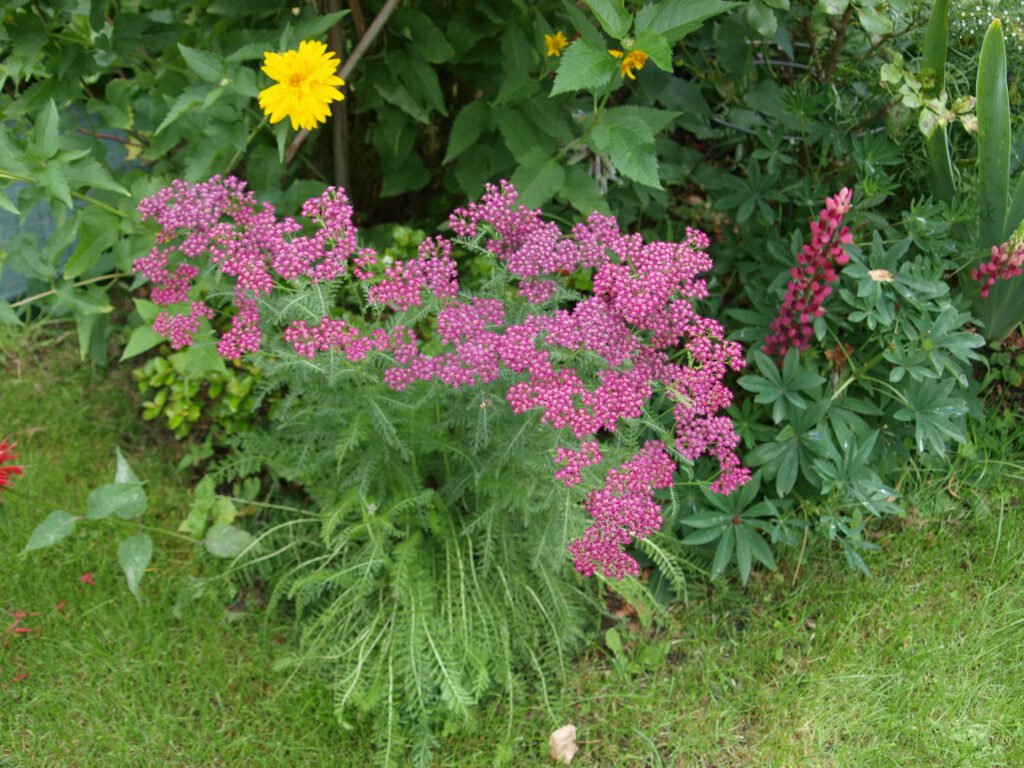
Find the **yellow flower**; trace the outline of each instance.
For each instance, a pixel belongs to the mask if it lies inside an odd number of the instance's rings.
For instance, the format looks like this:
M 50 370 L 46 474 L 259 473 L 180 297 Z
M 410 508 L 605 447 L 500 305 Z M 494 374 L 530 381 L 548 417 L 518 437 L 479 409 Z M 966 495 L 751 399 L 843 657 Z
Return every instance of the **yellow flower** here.
M 546 34 L 544 36 L 547 47 L 547 56 L 560 56 L 562 50 L 568 46 L 569 42 L 563 32 L 559 30 L 553 36 Z
M 620 73 L 623 78 L 628 77 L 635 80 L 636 78 L 632 71 L 642 69 L 648 58 L 648 54 L 638 50 L 631 51 L 627 54 L 619 50 L 609 50 L 609 53 L 614 57 L 622 60 L 620 64 Z
M 333 53 L 327 52 L 326 44 L 316 41 L 302 41 L 297 50 L 288 50 L 283 53 L 265 52 L 265 63 L 261 70 L 277 83 L 259 92 L 259 105 L 269 117 L 271 124 L 279 122 L 286 116 L 290 118 L 292 129 L 313 129 L 330 114 L 330 102 L 345 98 L 336 87 L 346 84 L 335 73 L 340 62 Z

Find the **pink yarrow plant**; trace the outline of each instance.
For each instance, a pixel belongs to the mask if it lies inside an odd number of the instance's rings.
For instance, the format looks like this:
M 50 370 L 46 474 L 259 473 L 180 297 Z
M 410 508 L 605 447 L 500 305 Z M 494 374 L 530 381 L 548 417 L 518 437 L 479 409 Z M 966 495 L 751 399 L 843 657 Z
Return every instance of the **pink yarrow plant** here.
M 194 187 L 180 181 L 139 203 L 140 213 L 162 225 L 155 249 L 134 267 L 155 284 L 152 294 L 155 303 L 189 305 L 186 315 L 162 314 L 153 326 L 178 348 L 192 342 L 200 320 L 213 311 L 192 294 L 196 257 L 206 252 L 215 270 L 234 280 L 236 313 L 217 347 L 224 357 L 236 358 L 259 349 L 265 340 L 259 300 L 285 280 L 316 283 L 350 276 L 365 283 L 371 304 L 400 312 L 429 303 L 435 310 L 432 334 L 444 350 L 430 355 L 414 329 L 398 324 L 371 330 L 331 316 L 289 322 L 282 338 L 303 358 L 332 352 L 355 362 L 377 352 L 391 358 L 382 380 L 395 391 L 433 378 L 455 388 L 495 382 L 504 368 L 519 377 L 504 393 L 515 414 L 539 408 L 541 422 L 574 436 L 576 448 L 557 448 L 555 476 L 569 486 L 583 482 L 583 469 L 603 461 L 597 434 L 615 431 L 623 419 L 636 419 L 657 390 L 674 401 L 675 451 L 688 462 L 708 454 L 721 468 L 711 489 L 727 495 L 751 477 L 734 452 L 739 441 L 730 419 L 718 414 L 732 402 L 724 377 L 745 365 L 740 345 L 726 340 L 720 323 L 697 313 L 692 302 L 707 296 L 706 282 L 697 276 L 711 268 L 706 234 L 689 228 L 682 243 L 645 242 L 639 234 L 623 234 L 614 218 L 594 213 L 565 236 L 555 224 L 519 204 L 512 184 L 488 185 L 482 199 L 452 213 L 449 222 L 457 240 L 435 237 L 422 242 L 415 258 L 383 266 L 372 249 L 359 249 L 349 201 L 343 190 L 334 187 L 304 204 L 301 213 L 319 226 L 314 236 L 297 235 L 302 226 L 290 218 L 280 220 L 236 179 L 215 177 Z M 653 491 L 671 486 L 676 465 L 665 445 L 654 441 L 607 475 L 604 487 L 587 494 L 586 507 L 595 521 L 570 547 L 577 570 L 589 576 L 599 570 L 614 578 L 639 574 L 639 566 L 621 547 L 660 528 L 662 521 Z M 513 313 L 501 299 L 470 295 L 460 285 L 453 245 L 485 250 L 504 265 L 530 311 Z M 549 304 L 565 275 L 586 268 L 594 270 L 593 294 L 564 309 Z M 562 361 L 573 351 L 595 354 L 604 366 L 593 381 Z
M 851 207 L 852 191 L 844 187 L 839 193 L 827 199 L 818 220 L 810 223 L 811 240 L 796 256 L 798 265 L 790 270 L 791 277 L 777 317 L 772 322 L 762 350 L 766 354 L 784 357 L 790 347 L 806 350 L 813 335 L 813 319 L 825 315 L 824 301 L 832 291 L 831 284 L 838 280 L 838 268 L 850 260 L 842 246 L 854 241 L 848 227 L 839 228 L 844 217 Z

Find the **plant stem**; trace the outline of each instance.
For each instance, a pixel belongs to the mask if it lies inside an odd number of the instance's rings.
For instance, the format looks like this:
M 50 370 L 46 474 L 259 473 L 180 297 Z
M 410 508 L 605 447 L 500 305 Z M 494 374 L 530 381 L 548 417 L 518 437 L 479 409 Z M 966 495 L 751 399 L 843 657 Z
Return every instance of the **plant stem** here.
M 80 193 L 71 191 L 69 196 L 94 205 L 108 212 L 124 218 L 126 214 L 119 210 L 97 200 Z M 38 184 L 39 182 L 34 178 L 10 172 L 11 171 L 0 170 L 0 178 L 5 178 L 28 183 Z
M 341 79 L 345 80 L 365 53 L 397 6 L 399 0 L 387 0 L 387 1 L 357 44 L 350 57 L 342 66 L 338 74 Z M 287 167 L 311 131 L 302 128 L 296 136 L 291 145 L 286 149 L 284 162 Z
M 229 174 L 242 154 L 256 134 L 269 120 L 269 116 L 264 115 L 263 119 L 258 123 L 248 135 L 242 146 L 238 148 L 228 165 L 225 174 Z
M 131 277 L 132 273 L 125 273 L 117 272 L 96 277 L 73 283 L 71 287 L 79 287 L 96 282 L 108 279 L 117 279 L 123 277 Z M 34 301 L 57 293 L 57 289 L 55 288 L 24 299 L 11 304 L 10 308 L 16 308 L 30 303 Z

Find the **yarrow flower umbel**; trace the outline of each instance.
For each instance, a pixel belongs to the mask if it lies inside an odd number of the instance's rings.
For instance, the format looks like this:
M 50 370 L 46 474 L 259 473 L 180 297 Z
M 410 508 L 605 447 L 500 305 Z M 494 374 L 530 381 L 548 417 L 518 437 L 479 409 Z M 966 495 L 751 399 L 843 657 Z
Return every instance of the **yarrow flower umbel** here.
M 201 318 L 210 317 L 205 304 L 189 294 L 197 270 L 189 262 L 204 251 L 223 275 L 235 278 L 235 314 L 217 349 L 233 359 L 262 346 L 260 300 L 278 280 L 330 281 L 349 273 L 368 284 L 367 297 L 376 307 L 403 311 L 428 304 L 436 318 L 428 355 L 415 331 L 401 324 L 367 331 L 340 318 L 292 319 L 282 334 L 298 355 L 311 359 L 326 351 L 357 362 L 377 352 L 391 358 L 382 380 L 395 391 L 433 378 L 455 388 L 496 381 L 503 369 L 517 376 L 505 393 L 514 414 L 540 408 L 540 422 L 572 434 L 576 447 L 556 450 L 557 477 L 569 486 L 583 481 L 582 470 L 603 460 L 596 433 L 615 431 L 622 420 L 640 418 L 645 403 L 660 389 L 674 401 L 675 448 L 687 462 L 709 454 L 721 467 L 711 489 L 726 495 L 751 477 L 734 452 L 739 442 L 730 419 L 716 414 L 730 405 L 732 396 L 722 379 L 745 364 L 739 343 L 726 341 L 721 324 L 697 314 L 692 301 L 708 296 L 706 282 L 697 276 L 712 267 L 706 234 L 689 228 L 682 243 L 645 242 L 639 234 L 622 234 L 614 218 L 594 213 L 565 236 L 558 226 L 519 204 L 512 184 L 488 185 L 481 200 L 453 212 L 448 223 L 464 248 L 484 248 L 506 271 L 524 301 L 513 303 L 518 321 L 511 322 L 502 299 L 464 295 L 450 240 L 439 236 L 422 241 L 415 257 L 379 268 L 376 252 L 358 248 L 351 207 L 343 191 L 334 187 L 303 205 L 302 213 L 322 227 L 314 237 L 292 236 L 301 227 L 290 218 L 279 222 L 268 205 L 260 207 L 237 179 L 216 177 L 194 187 L 179 181 L 139 204 L 143 216 L 163 225 L 152 253 L 136 262 L 135 269 L 156 283 L 163 303 L 192 301 L 188 315 L 158 319 L 159 328 L 175 345 L 189 343 Z M 659 528 L 661 519 L 652 489 L 671 485 L 675 463 L 660 443 L 649 443 L 640 454 L 608 474 L 605 489 L 588 496 L 587 506 L 596 522 L 572 548 L 578 570 L 590 576 L 598 567 L 618 579 L 639 569 L 620 547 Z M 565 276 L 584 268 L 593 269 L 593 294 L 565 310 L 549 306 Z M 583 351 L 601 361 L 597 374 L 584 374 L 567 363 Z M 170 258 L 179 253 L 187 260 L 171 267 Z
M 998 246 L 992 246 L 990 259 L 971 271 L 971 277 L 983 285 L 980 292 L 981 298 L 986 298 L 997 279 L 1008 279 L 1022 274 L 1022 265 L 1024 265 L 1024 239 L 1016 240 L 1011 240 Z
M 261 70 L 276 83 L 260 92 L 258 99 L 260 106 L 269 117 L 271 125 L 276 123 L 289 116 L 293 130 L 301 128 L 312 130 L 330 115 L 330 102 L 345 98 L 338 88 L 346 83 L 334 74 L 340 62 L 332 53 L 328 52 L 325 44 L 318 41 L 302 41 L 297 50 L 290 50 L 283 53 L 265 52 L 265 63 Z
M 15 465 L 2 466 L 16 458 L 19 454 L 13 451 L 17 444 L 14 442 L 8 443 L 6 438 L 0 440 L 0 501 L 2 501 L 2 495 L 4 487 L 11 487 L 12 483 L 10 479 L 12 475 L 23 475 L 23 467 Z
M 791 278 L 777 318 L 772 322 L 762 350 L 765 354 L 783 356 L 791 346 L 801 350 L 807 349 L 813 334 L 812 318 L 824 316 L 823 301 L 833 291 L 830 284 L 838 280 L 837 267 L 848 262 L 849 257 L 841 246 L 853 242 L 848 227 L 839 228 L 843 218 L 851 208 L 852 191 L 844 187 L 840 192 L 827 200 L 819 215 L 819 221 L 810 222 L 811 240 L 795 257 L 799 265 L 790 270 Z

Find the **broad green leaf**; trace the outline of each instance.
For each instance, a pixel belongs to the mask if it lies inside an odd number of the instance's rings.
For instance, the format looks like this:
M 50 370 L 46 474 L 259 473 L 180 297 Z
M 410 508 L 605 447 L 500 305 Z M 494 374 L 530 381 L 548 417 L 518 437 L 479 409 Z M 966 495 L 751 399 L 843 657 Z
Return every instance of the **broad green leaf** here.
M 58 305 L 69 309 L 77 315 L 105 314 L 113 311 L 113 307 L 110 303 L 104 291 L 94 286 L 80 287 L 76 288 L 70 281 L 63 281 L 55 287 Z
M 597 90 L 604 87 L 618 72 L 618 61 L 608 53 L 608 49 L 597 45 L 582 37 L 570 43 L 563 53 L 550 94 L 551 97 L 561 93 L 583 90 Z
M 407 90 L 405 86 L 397 83 L 390 84 L 375 82 L 374 87 L 384 100 L 400 109 L 415 120 L 425 125 L 429 124 L 430 120 L 429 114 L 425 107 Z
M 527 155 L 546 157 L 554 153 L 555 146 L 551 138 L 541 132 L 523 115 L 521 111 L 509 108 L 497 108 L 492 111 L 492 116 L 510 153 L 519 160 L 520 165 L 532 164 L 526 159 Z
M 116 482 L 101 486 L 90 493 L 87 498 L 87 511 L 86 516 L 91 519 L 103 519 L 113 514 L 123 519 L 131 519 L 144 513 L 147 505 L 147 499 L 143 486 L 137 482 Z
M 159 134 L 182 114 L 197 105 L 201 104 L 212 87 L 206 83 L 197 83 L 188 86 L 179 94 L 156 130 L 154 136 Z
M 209 82 L 216 82 L 221 80 L 223 76 L 223 62 L 220 58 L 205 50 L 193 49 L 178 42 L 178 47 L 187 65 L 198 77 Z
M 575 165 L 567 168 L 564 184 L 557 194 L 580 213 L 586 216 L 595 211 L 606 215 L 610 214 L 610 209 L 595 180 L 582 165 Z
M 51 164 L 39 169 L 36 173 L 37 180 L 44 189 L 63 203 L 69 208 L 73 207 L 68 182 L 64 172 L 65 168 L 56 164 Z
M 96 207 L 90 207 L 79 213 L 79 242 L 74 252 L 65 264 L 63 275 L 65 279 L 73 280 L 93 267 L 103 253 L 112 247 L 118 236 L 119 219 Z
M 562 187 L 565 180 L 565 169 L 555 158 L 550 157 L 539 161 L 519 166 L 510 181 L 519 190 L 519 203 L 530 209 L 541 207 Z
M 246 550 L 254 540 L 250 534 L 232 525 L 212 525 L 207 532 L 204 544 L 207 550 L 216 557 L 231 558 L 236 557 Z
M 0 188 L 0 207 L 15 215 L 20 216 L 20 212 L 4 191 Z
M 726 527 L 719 541 L 712 564 L 710 574 L 710 578 L 713 580 L 721 576 L 727 566 L 732 559 L 734 546 L 735 526 L 731 525 Z
M 1006 219 L 1004 234 L 1002 239 L 1004 242 L 1010 239 L 1021 227 L 1024 222 L 1024 171 L 1022 171 L 1019 176 L 1018 182 L 1011 200 Z
M 773 37 L 777 29 L 777 19 L 773 10 L 764 4 L 763 0 L 751 0 L 746 9 L 746 18 L 751 27 L 760 35 L 767 38 Z
M 687 0 L 683 2 L 659 2 L 646 4 L 637 14 L 635 20 L 635 29 L 638 34 L 647 31 L 659 33 L 670 43 L 674 43 L 686 35 L 700 28 L 703 22 L 739 4 L 720 0 Z
M 30 146 L 31 150 L 43 160 L 48 160 L 57 154 L 59 146 L 59 115 L 54 101 L 50 99 L 46 104 L 36 119 Z
M 456 158 L 464 151 L 477 142 L 485 128 L 489 127 L 489 118 L 490 110 L 486 102 L 482 99 L 477 99 L 464 106 L 455 117 L 449 136 L 447 150 L 443 161 L 444 165 Z
M 145 299 L 133 298 L 132 300 L 136 310 L 144 323 L 152 323 L 162 309 L 162 308 L 151 301 Z
M 603 120 L 609 123 L 622 123 L 628 118 L 638 118 L 648 125 L 652 140 L 654 134 L 661 132 L 671 121 L 682 115 L 682 112 L 657 109 L 638 106 L 621 106 L 608 108 L 604 111 Z
M 144 533 L 139 533 L 121 542 L 118 549 L 118 558 L 126 577 L 128 587 L 132 594 L 139 598 L 139 585 L 152 556 L 153 545 L 150 537 Z
M 637 34 L 634 41 L 634 49 L 647 54 L 652 62 L 660 69 L 669 73 L 673 73 L 672 49 L 665 37 L 658 33 L 650 31 L 645 31 Z
M 77 519 L 76 517 L 64 511 L 57 510 L 50 513 L 48 517 L 34 529 L 22 553 L 37 549 L 48 547 L 72 533 Z
M 639 183 L 658 189 L 662 188 L 658 175 L 658 164 L 655 150 L 653 133 L 645 120 L 637 116 L 626 114 L 612 121 L 599 123 L 591 133 L 591 139 L 595 148 L 600 153 L 608 156 L 619 173 Z
M 736 559 L 742 582 L 746 584 L 749 579 L 752 559 L 750 537 L 757 537 L 756 533 L 744 525 L 735 526 L 736 548 Z
M 893 28 L 893 22 L 890 17 L 875 8 L 864 5 L 858 5 L 856 8 L 859 20 L 864 30 L 873 35 L 886 35 L 892 32 Z
M 632 24 L 632 18 L 623 5 L 622 0 L 584 0 L 608 36 L 618 40 L 625 37 L 629 31 Z
M 0 323 L 7 325 L 23 325 L 23 322 L 8 300 L 0 298 Z
M 443 33 L 429 16 L 422 12 L 408 7 L 399 7 L 388 21 L 388 29 L 396 31 L 404 36 L 415 46 L 415 50 L 432 64 L 440 64 L 454 59 L 455 51 Z
M 281 49 L 295 49 L 301 41 L 321 38 L 333 26 L 350 13 L 348 9 L 320 15 L 315 13 L 298 21 L 294 28 L 290 29 L 289 39 L 282 41 Z M 247 2 L 243 5 L 247 12 L 251 8 L 251 3 Z
M 133 483 L 138 484 L 142 482 L 131 468 L 119 447 L 115 448 L 116 458 L 116 467 L 114 479 L 114 483 Z
M 142 325 L 133 330 L 127 342 L 124 350 L 119 360 L 123 361 L 131 358 L 150 350 L 164 342 L 165 338 L 155 331 L 148 325 Z
M 512 26 L 502 35 L 500 56 L 505 74 L 493 103 L 496 106 L 513 102 L 519 102 L 532 96 L 540 90 L 540 86 L 531 74 L 535 68 L 539 53 L 536 47 L 518 26 Z
M 695 546 L 709 543 L 716 540 L 723 535 L 726 526 L 722 524 L 717 524 L 713 527 L 700 529 L 688 535 L 681 540 L 683 544 Z

